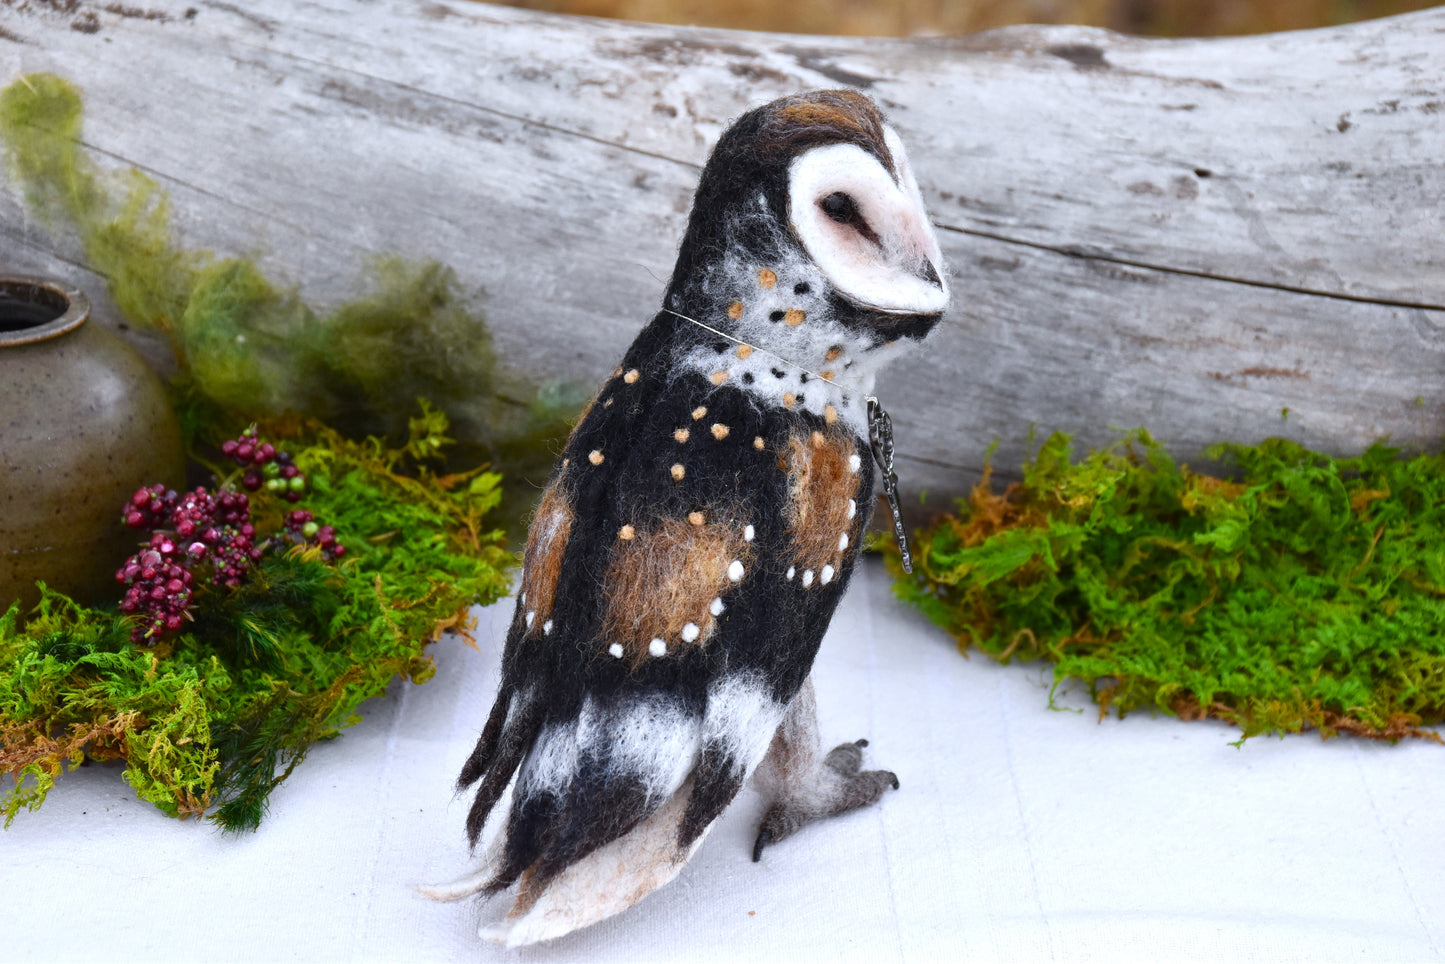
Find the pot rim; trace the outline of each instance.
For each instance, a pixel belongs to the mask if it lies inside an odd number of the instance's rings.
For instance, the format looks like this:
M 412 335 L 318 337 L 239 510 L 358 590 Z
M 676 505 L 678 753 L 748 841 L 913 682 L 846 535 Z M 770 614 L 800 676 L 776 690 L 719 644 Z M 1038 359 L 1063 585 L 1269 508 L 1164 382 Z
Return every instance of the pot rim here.
M 59 317 L 41 324 L 9 331 L 0 331 L 0 348 L 31 344 L 55 337 L 78 328 L 88 319 L 90 311 L 90 301 L 80 289 L 60 280 L 36 276 L 0 274 L 0 289 L 33 288 L 45 289 L 65 299 L 67 308 Z

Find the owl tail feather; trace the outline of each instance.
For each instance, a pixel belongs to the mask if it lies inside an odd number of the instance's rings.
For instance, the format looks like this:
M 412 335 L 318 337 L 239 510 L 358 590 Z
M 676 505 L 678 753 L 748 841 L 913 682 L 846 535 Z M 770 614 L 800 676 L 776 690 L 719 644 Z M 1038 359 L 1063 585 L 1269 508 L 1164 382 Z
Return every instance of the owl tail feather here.
M 679 785 L 686 780 L 690 753 L 666 761 L 674 772 L 655 772 L 645 764 L 638 769 L 627 748 L 638 745 L 662 745 L 669 737 L 682 746 L 695 745 L 697 722 L 681 714 L 631 712 L 617 718 L 584 711 L 576 721 L 545 729 L 532 750 L 539 760 L 555 756 L 559 747 L 579 753 L 561 784 L 551 784 L 535 775 L 546 767 L 538 766 L 517 790 L 508 814 L 505 858 L 483 892 L 490 896 L 519 882 L 518 907 L 523 911 L 570 867 L 582 861 L 602 847 L 626 835 L 669 804 Z
M 480 778 L 480 783 L 466 820 L 466 830 L 471 847 L 475 849 L 488 816 L 510 783 L 514 774 L 540 730 L 545 710 L 542 700 L 531 698 L 530 694 L 504 693 L 500 694 L 476 747 L 464 767 L 459 784 L 466 786 Z
M 522 875 L 516 902 L 504 920 L 483 925 L 478 935 L 513 948 L 555 938 L 621 912 L 676 877 L 701 844 L 707 828 L 686 848 L 678 848 L 679 831 L 693 786 L 689 779 L 658 809 L 620 837 L 596 849 L 539 885 L 536 878 Z
M 741 788 L 750 769 L 736 759 L 726 746 L 714 741 L 703 748 L 685 811 L 679 821 L 677 845 L 682 848 L 692 847 L 732 801 Z

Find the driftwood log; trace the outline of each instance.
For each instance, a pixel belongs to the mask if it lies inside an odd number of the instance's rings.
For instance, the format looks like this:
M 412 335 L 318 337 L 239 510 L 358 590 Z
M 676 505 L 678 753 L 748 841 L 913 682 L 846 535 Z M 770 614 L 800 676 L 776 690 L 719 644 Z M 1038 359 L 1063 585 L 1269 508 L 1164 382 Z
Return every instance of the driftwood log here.
M 529 374 L 596 382 L 658 305 L 702 160 L 729 118 L 776 95 L 819 86 L 853 85 L 879 99 L 908 143 L 949 263 L 956 302 L 932 350 L 879 384 L 897 425 L 904 488 L 958 494 L 975 480 L 992 439 L 1001 469 L 1020 464 L 1029 428 L 1072 431 L 1081 446 L 1107 444 L 1121 430 L 1144 425 L 1188 461 L 1213 442 L 1285 435 L 1333 453 L 1354 453 L 1383 435 L 1407 447 L 1433 447 L 1445 432 L 1445 8 L 1328 30 L 1223 40 L 1144 41 L 1087 28 L 1014 28 L 954 39 L 878 40 L 751 34 L 550 16 L 453 0 L 0 0 L 0 79 L 52 70 L 86 91 L 85 147 L 100 166 L 139 166 L 170 191 L 185 244 L 252 256 L 319 305 L 344 299 L 373 253 L 440 259 L 487 293 L 484 306 L 503 357 Z M 75 242 L 32 221 L 13 184 L 0 192 L 0 266 L 69 276 L 102 295 Z

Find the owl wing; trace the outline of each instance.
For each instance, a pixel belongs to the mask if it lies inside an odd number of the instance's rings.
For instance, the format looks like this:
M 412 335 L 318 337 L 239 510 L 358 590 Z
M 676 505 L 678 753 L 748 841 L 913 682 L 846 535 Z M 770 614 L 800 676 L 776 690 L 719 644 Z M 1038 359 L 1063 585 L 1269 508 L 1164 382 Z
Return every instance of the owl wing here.
M 852 568 L 871 497 L 871 468 L 856 437 L 834 420 L 760 407 L 745 391 L 695 375 L 650 374 L 626 363 L 602 389 L 566 446 L 558 473 L 542 498 L 529 534 L 521 591 L 506 645 L 500 694 L 459 784 L 480 783 L 467 823 L 472 842 L 511 783 L 504 827 L 482 871 L 443 896 L 499 891 L 521 880 L 507 943 L 544 939 L 620 911 L 675 875 L 763 757 L 788 705 L 803 683 Z

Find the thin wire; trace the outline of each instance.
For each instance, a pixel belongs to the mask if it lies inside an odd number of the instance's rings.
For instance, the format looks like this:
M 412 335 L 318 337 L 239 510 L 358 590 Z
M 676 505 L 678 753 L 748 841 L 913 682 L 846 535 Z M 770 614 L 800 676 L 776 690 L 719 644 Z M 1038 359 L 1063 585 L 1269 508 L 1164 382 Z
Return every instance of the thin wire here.
M 789 366 L 837 387 L 841 387 L 837 382 L 775 353 L 751 344 L 690 317 L 665 307 L 661 310 L 700 327 L 714 334 L 740 345 L 769 356 Z

